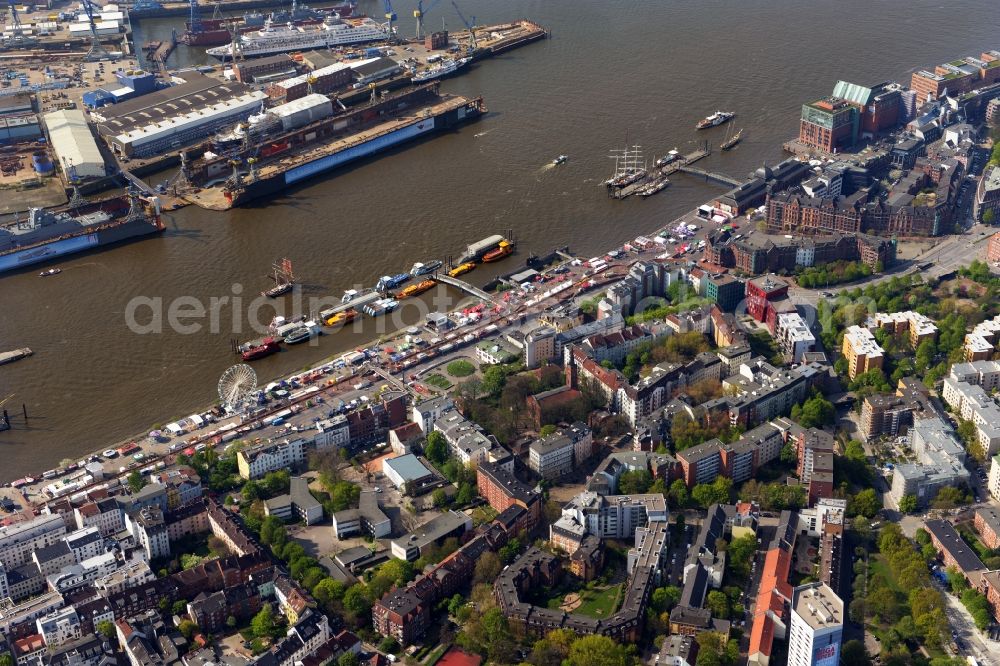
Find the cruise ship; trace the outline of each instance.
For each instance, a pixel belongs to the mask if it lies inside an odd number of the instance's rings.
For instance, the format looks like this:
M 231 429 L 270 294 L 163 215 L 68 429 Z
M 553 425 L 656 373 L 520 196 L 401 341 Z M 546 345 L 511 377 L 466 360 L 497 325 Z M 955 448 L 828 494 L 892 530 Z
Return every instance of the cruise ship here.
M 700 121 L 696 125 L 696 129 L 705 129 L 718 126 L 731 120 L 737 115 L 733 112 L 721 111 L 716 111 L 716 112 Z
M 369 18 L 346 18 L 328 17 L 322 24 L 314 26 L 306 25 L 276 25 L 268 19 L 259 31 L 246 33 L 239 36 L 236 47 L 238 52 L 244 57 L 256 57 L 282 53 L 340 46 L 389 39 L 387 24 L 380 24 Z M 207 49 L 206 53 L 223 61 L 232 58 L 233 45 L 231 44 Z

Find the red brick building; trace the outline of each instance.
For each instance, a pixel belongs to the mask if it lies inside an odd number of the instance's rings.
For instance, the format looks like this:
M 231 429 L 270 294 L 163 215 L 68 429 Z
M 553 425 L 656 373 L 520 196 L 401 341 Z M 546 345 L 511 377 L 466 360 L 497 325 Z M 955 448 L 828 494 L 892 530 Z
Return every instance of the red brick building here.
M 767 321 L 768 313 L 771 308 L 771 302 L 786 298 L 788 291 L 788 284 L 776 276 L 772 275 L 766 275 L 746 282 L 746 294 L 747 312 L 756 320 L 763 323 Z
M 974 526 L 984 544 L 991 549 L 997 549 L 1000 545 L 1000 512 L 991 507 L 983 507 L 976 511 L 974 519 Z
M 501 513 L 513 506 L 519 506 L 525 510 L 527 514 L 525 525 L 529 532 L 541 521 L 542 505 L 541 494 L 534 489 L 521 482 L 505 469 L 491 462 L 481 462 L 477 468 L 477 485 L 479 493 L 497 512 Z
M 859 116 L 857 108 L 845 100 L 835 97 L 829 97 L 803 106 L 801 111 L 799 143 L 829 152 L 834 152 L 851 147 L 857 139 L 859 128 Z
M 987 250 L 987 260 L 990 262 L 996 262 L 1000 261 L 1000 232 L 998 232 L 989 239 Z

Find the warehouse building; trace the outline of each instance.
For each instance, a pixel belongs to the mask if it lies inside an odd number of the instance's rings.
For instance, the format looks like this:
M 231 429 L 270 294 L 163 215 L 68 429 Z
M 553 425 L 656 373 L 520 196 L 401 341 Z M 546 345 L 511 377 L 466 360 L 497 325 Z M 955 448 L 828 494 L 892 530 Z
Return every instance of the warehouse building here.
M 354 81 L 354 72 L 357 68 L 366 66 L 380 59 L 378 58 L 367 59 L 337 63 L 317 69 L 309 73 L 276 82 L 267 87 L 267 93 L 272 99 L 285 102 L 289 102 L 305 96 L 310 92 L 326 94 L 349 85 Z
M 66 109 L 47 113 L 42 117 L 48 132 L 49 140 L 58 162 L 64 170 L 74 166 L 77 178 L 102 177 L 106 175 L 105 162 L 84 115 L 83 111 L 74 109 Z
M 209 136 L 216 131 L 244 120 L 259 110 L 266 95 L 240 83 L 221 83 L 200 73 L 184 73 L 183 83 L 114 105 L 95 110 L 92 115 L 98 122 L 99 132 L 117 154 L 142 158 L 177 149 Z
M 39 122 L 38 115 L 31 113 L 16 115 L 12 114 L 6 115 L 0 115 L 0 143 L 16 143 L 38 139 L 42 134 Z

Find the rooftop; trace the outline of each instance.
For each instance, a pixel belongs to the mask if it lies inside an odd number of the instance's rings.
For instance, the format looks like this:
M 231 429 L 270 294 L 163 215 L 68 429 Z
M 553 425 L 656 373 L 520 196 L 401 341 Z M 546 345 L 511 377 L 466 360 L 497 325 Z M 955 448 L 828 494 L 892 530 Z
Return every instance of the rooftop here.
M 798 586 L 793 590 L 791 606 L 795 614 L 803 620 L 814 630 L 828 629 L 844 625 L 844 608 L 843 601 L 833 591 L 829 586 L 821 582 Z
M 422 464 L 416 455 L 412 454 L 408 454 L 385 460 L 382 463 L 384 469 L 390 469 L 397 474 L 405 481 L 414 481 L 431 476 L 431 472 Z

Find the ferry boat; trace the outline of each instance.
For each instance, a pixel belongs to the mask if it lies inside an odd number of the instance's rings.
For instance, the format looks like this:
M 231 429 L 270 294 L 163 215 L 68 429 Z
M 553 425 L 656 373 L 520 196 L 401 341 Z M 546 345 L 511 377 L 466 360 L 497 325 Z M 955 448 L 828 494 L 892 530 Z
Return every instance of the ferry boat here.
M 470 58 L 461 58 L 456 60 L 450 59 L 445 59 L 428 69 L 415 74 L 412 78 L 413 83 L 419 83 L 445 77 L 453 74 L 470 62 Z
M 338 325 L 347 324 L 354 320 L 357 316 L 358 312 L 352 308 L 334 314 L 330 316 L 324 321 L 325 325 L 332 327 Z
M 448 271 L 448 275 L 452 277 L 457 277 L 473 270 L 477 265 L 473 262 L 465 262 Z
M 258 343 L 250 345 L 242 349 L 241 354 L 242 361 L 250 361 L 260 359 L 280 351 L 280 344 L 279 340 L 273 337 L 266 337 Z
M 432 279 L 425 279 L 418 283 L 408 286 L 396 294 L 396 299 L 402 299 L 418 295 L 427 291 L 434 287 L 436 283 L 436 281 Z
M 411 267 L 410 274 L 414 276 L 429 274 L 438 270 L 443 264 L 443 262 L 439 260 L 433 260 L 426 263 L 417 262 Z
M 677 148 L 668 152 L 666 156 L 656 160 L 655 165 L 658 168 L 662 168 L 682 158 Z
M 501 260 L 513 253 L 513 248 L 512 244 L 506 241 L 502 241 L 496 249 L 486 253 L 483 257 L 483 262 L 493 262 Z
M 326 48 L 389 39 L 390 35 L 386 24 L 380 24 L 369 18 L 345 18 L 329 17 L 317 26 L 297 26 L 293 24 L 275 25 L 269 18 L 259 31 L 242 34 L 237 38 L 236 49 L 241 56 L 249 58 L 275 54 Z M 233 43 L 207 49 L 205 53 L 222 60 L 232 59 L 233 53 Z
M 716 112 L 700 121 L 696 125 L 696 129 L 706 129 L 720 125 L 733 119 L 737 115 L 733 112 L 716 111 Z
M 288 333 L 284 339 L 285 344 L 299 344 L 319 335 L 321 331 L 320 327 L 315 322 L 310 320 Z
M 391 276 L 385 275 L 377 282 L 376 289 L 379 291 L 388 291 L 397 287 L 413 277 L 410 273 L 402 273 Z

